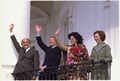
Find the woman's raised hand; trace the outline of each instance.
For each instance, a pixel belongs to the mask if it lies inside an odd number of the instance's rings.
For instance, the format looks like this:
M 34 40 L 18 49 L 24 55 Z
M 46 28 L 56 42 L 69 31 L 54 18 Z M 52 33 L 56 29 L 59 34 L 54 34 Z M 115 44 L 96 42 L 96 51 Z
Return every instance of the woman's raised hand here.
M 60 28 L 58 28 L 55 33 L 56 36 L 58 36 L 60 32 Z

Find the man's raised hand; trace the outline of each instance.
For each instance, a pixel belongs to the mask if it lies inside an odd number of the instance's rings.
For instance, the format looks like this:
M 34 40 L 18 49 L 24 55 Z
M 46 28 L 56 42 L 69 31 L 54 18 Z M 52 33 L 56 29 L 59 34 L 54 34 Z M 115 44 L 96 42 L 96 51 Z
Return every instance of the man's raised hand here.
M 35 29 L 37 33 L 40 33 L 41 29 L 42 29 L 39 25 L 35 25 Z
M 9 32 L 10 31 L 11 33 L 14 27 L 14 24 L 12 24 L 14 23 L 10 24 Z

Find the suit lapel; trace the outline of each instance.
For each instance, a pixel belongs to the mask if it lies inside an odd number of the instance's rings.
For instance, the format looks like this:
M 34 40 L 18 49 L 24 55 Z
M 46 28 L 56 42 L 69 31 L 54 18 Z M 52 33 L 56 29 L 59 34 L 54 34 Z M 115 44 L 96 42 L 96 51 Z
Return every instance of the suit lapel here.
M 26 53 L 25 55 L 31 54 L 35 49 L 35 47 L 31 47 Z
M 33 50 L 31 47 L 25 54 L 25 55 L 30 54 Z
M 31 47 L 25 54 L 23 49 L 23 52 L 21 60 L 22 59 L 28 57 L 28 55 L 32 54 L 33 50 L 34 52 L 35 47 Z

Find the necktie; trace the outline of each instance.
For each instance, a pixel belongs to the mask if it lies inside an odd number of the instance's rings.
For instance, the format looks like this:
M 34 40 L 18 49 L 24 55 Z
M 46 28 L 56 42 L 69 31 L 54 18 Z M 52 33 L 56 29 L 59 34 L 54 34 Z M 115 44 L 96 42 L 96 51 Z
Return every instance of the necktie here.
M 50 49 L 52 49 L 52 46 L 50 46 Z
M 26 53 L 26 49 L 24 49 L 24 53 Z

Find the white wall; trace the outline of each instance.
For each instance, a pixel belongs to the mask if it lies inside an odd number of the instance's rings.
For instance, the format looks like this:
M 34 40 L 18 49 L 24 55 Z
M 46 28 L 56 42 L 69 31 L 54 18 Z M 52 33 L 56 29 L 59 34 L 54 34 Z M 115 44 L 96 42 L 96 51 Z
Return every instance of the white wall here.
M 15 65 L 18 59 L 18 54 L 10 38 L 9 30 L 9 26 L 12 22 L 13 23 L 15 27 L 14 27 L 13 31 L 19 43 L 21 44 L 21 40 L 26 37 L 29 38 L 29 27 L 30 21 L 29 23 L 30 17 L 30 2 L 27 0 L 23 0 L 25 1 L 21 0 L 20 1 L 14 0 L 0 0 L 0 23 L 1 21 L 0 28 L 0 34 L 1 32 L 0 36 L 1 40 L 0 38 L 0 46 L 1 44 L 0 51 L 0 81 L 13 80 L 13 78 L 11 74 L 13 72 L 14 68 Z
M 93 33 L 97 30 L 101 30 L 105 31 L 105 32 L 107 36 L 106 40 L 105 42 L 110 45 L 110 46 L 112 50 L 112 56 L 116 58 L 118 57 L 119 53 L 118 54 L 119 49 L 118 44 L 119 43 L 118 38 L 118 31 L 119 27 L 118 16 L 119 15 L 118 8 L 118 2 L 112 1 L 110 5 L 112 6 L 109 8 L 105 8 L 106 5 L 104 1 L 95 1 L 97 2 L 91 1 L 86 1 L 82 2 L 77 2 L 76 5 L 77 3 L 77 8 L 76 12 L 77 14 L 75 19 L 76 19 L 75 25 L 76 23 L 76 27 L 75 31 L 77 31 L 82 35 L 84 39 L 84 43 L 85 43 L 89 51 L 90 54 L 92 48 L 96 43 L 94 42 Z

